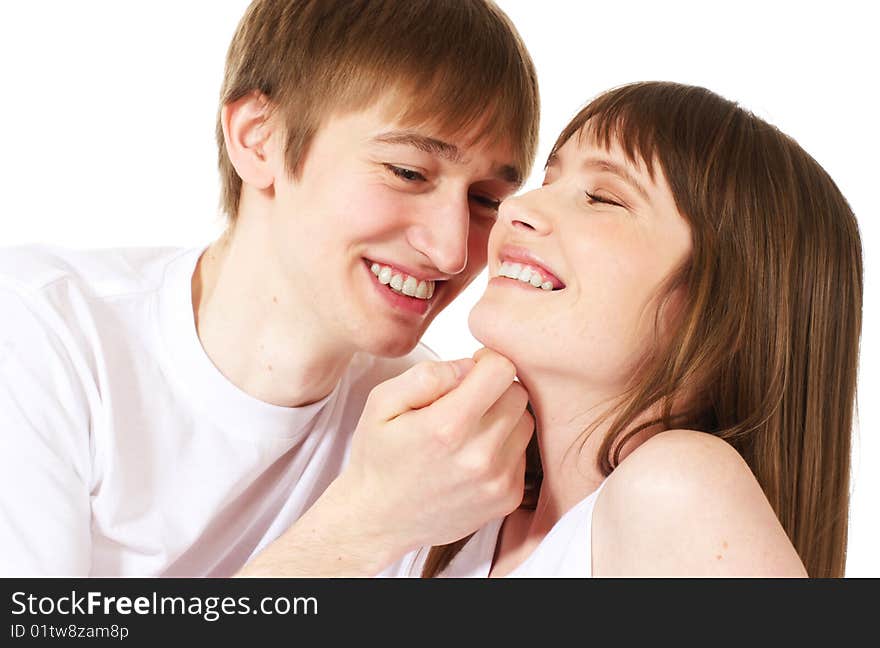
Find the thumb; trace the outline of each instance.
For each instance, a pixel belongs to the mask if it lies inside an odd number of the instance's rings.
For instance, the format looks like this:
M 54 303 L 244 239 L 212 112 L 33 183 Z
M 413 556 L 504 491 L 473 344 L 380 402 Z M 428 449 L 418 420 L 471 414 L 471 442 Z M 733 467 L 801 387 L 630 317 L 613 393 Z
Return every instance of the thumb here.
M 424 361 L 415 365 L 403 373 L 376 386 L 370 394 L 369 398 L 371 410 L 384 420 L 389 421 L 409 411 L 428 406 L 456 387 L 475 364 L 472 359 L 462 359 L 454 361 L 442 362 Z

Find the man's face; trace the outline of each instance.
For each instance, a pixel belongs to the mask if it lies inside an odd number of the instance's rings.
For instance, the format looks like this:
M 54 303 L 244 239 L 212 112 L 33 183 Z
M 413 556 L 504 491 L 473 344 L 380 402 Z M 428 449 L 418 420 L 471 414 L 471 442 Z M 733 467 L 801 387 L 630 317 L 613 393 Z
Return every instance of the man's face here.
M 407 353 L 415 346 L 434 317 L 460 293 L 486 265 L 488 235 L 496 219 L 498 203 L 516 189 L 518 182 L 512 166 L 512 150 L 508 144 L 469 144 L 467 138 L 454 140 L 425 128 L 405 128 L 389 119 L 381 104 L 367 110 L 330 119 L 319 129 L 308 150 L 298 180 L 279 174 L 275 182 L 271 217 L 272 239 L 288 285 L 317 316 L 312 320 L 333 343 L 391 358 Z

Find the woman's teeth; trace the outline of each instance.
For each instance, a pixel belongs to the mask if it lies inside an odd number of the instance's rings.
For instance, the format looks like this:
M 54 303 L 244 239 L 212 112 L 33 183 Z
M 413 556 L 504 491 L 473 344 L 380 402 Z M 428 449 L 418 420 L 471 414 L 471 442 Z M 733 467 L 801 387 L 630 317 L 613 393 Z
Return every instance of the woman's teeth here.
M 391 268 L 387 266 L 383 266 L 377 263 L 372 263 L 371 270 L 378 278 L 380 283 L 387 286 L 397 293 L 423 300 L 429 300 L 433 296 L 435 288 L 435 281 L 420 281 L 410 276 L 395 271 Z
M 517 263 L 507 262 L 503 262 L 499 272 L 499 276 L 515 279 L 546 291 L 554 290 L 552 282 L 544 280 L 540 272 L 536 269 L 529 266 Z

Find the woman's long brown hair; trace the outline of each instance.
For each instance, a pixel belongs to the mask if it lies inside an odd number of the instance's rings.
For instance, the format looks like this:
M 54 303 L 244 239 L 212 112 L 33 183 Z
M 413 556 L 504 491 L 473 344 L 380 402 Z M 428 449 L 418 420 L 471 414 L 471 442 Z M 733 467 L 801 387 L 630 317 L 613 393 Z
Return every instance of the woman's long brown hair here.
M 600 468 L 606 476 L 619 464 L 621 447 L 632 435 L 649 426 L 696 429 L 720 437 L 736 448 L 751 468 L 811 577 L 844 576 L 848 521 L 851 441 L 861 323 L 862 269 L 860 236 L 854 214 L 832 179 L 794 140 L 739 106 L 703 88 L 662 82 L 632 84 L 606 92 L 587 105 L 562 132 L 553 149 L 554 153 L 572 137 L 590 137 L 606 148 L 617 142 L 633 162 L 642 161 L 653 174 L 658 164 L 669 184 L 678 209 L 692 229 L 692 258 L 668 282 L 669 288 L 681 288 L 687 297 L 667 341 L 644 363 L 620 403 L 599 454 Z M 446 567 L 465 541 L 431 549 L 422 576 L 434 576 Z M 525 506 L 533 505 L 540 485 L 540 457 L 530 451 Z M 659 405 L 660 416 L 635 426 L 638 416 Z M 688 411 L 673 411 L 673 403 L 690 402 Z

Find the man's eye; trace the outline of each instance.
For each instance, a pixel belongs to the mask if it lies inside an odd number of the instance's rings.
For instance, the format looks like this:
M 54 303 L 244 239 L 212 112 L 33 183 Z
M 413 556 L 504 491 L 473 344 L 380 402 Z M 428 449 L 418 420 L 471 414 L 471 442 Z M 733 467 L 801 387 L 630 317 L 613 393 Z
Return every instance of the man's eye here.
M 419 182 L 427 180 L 421 173 L 407 168 L 401 167 L 391 164 L 385 164 L 385 167 L 394 175 L 408 182 Z
M 622 207 L 620 203 L 613 200 L 604 196 L 597 194 L 592 194 L 589 192 L 584 192 L 587 198 L 587 202 L 592 205 L 596 203 L 605 204 Z
M 471 194 L 470 198 L 481 206 L 488 209 L 492 211 L 498 211 L 501 201 L 485 196 Z

